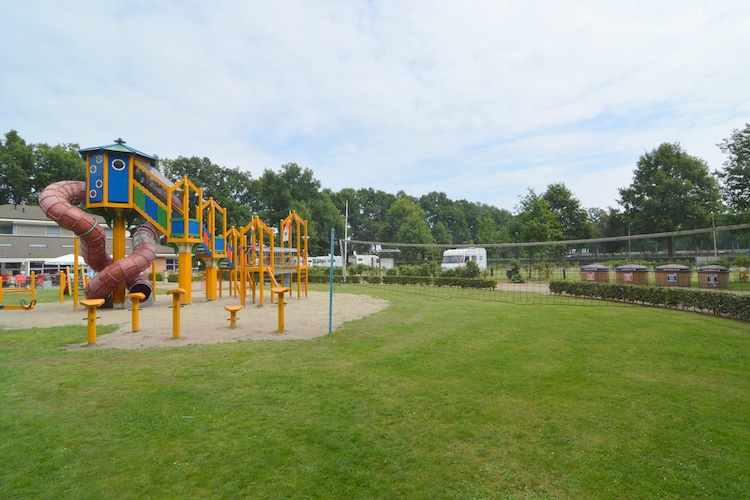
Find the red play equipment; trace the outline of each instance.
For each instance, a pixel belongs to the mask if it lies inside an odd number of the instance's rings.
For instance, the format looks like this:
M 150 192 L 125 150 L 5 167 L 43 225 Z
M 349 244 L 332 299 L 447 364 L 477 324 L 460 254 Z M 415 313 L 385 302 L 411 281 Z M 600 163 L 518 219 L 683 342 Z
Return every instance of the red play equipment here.
M 133 250 L 131 254 L 113 262 L 106 250 L 106 237 L 103 229 L 92 216 L 73 204 L 86 202 L 86 183 L 81 181 L 61 181 L 48 186 L 39 197 L 40 206 L 50 219 L 79 236 L 81 243 L 81 254 L 89 266 L 98 273 L 83 290 L 86 298 L 107 298 L 124 281 L 130 291 L 143 293 L 147 299 L 154 292 L 151 283 L 142 273 L 149 269 L 156 255 L 155 242 L 160 233 L 148 222 L 137 229 L 132 238 Z

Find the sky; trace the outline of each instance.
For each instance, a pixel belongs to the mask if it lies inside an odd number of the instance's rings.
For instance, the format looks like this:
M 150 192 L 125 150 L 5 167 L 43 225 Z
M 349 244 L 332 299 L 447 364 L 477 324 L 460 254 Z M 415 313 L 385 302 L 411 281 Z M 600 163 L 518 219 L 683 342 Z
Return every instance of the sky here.
M 631 184 L 638 157 L 666 142 L 679 143 L 687 153 L 705 160 L 712 171 L 720 169 L 726 158 L 716 145 L 750 121 L 750 4 L 745 0 L 633 0 L 626 2 L 599 0 L 461 0 L 273 0 L 152 1 L 148 0 L 0 0 L 0 134 L 15 130 L 29 143 L 78 144 L 81 148 L 107 145 L 122 137 L 130 147 L 161 158 L 206 157 L 219 166 L 244 170 L 254 179 L 291 161 L 311 170 L 324 189 L 369 188 L 419 197 L 433 191 L 444 192 L 450 199 L 489 204 L 513 212 L 530 189 L 541 195 L 551 183 L 564 183 L 585 208 L 618 207 L 619 189 Z

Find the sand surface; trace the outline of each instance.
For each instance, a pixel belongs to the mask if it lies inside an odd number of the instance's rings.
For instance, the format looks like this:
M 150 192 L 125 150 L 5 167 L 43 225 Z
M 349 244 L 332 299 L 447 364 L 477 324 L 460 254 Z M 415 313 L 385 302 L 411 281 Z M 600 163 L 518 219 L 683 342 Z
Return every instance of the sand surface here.
M 85 329 L 80 343 L 69 345 L 70 349 L 97 349 L 104 348 L 135 349 L 179 346 L 251 340 L 275 340 L 308 339 L 328 334 L 330 321 L 333 332 L 345 322 L 362 318 L 384 309 L 388 305 L 387 301 L 369 296 L 338 293 L 333 294 L 332 317 L 330 314 L 330 297 L 328 292 L 312 292 L 297 298 L 296 291 L 288 298 L 284 308 L 284 332 L 278 333 L 279 305 L 271 302 L 269 292 L 264 298 L 264 305 L 252 304 L 248 295 L 245 307 L 237 313 L 237 328 L 230 328 L 229 313 L 223 307 L 241 303 L 239 297 L 230 297 L 225 289 L 222 296 L 214 301 L 206 301 L 204 291 L 192 290 L 192 303 L 180 308 L 180 338 L 173 339 L 173 313 L 171 296 L 159 295 L 152 306 L 139 309 L 139 332 L 132 332 L 132 312 L 128 309 L 102 309 L 97 311 L 97 325 L 119 325 L 118 331 L 98 336 L 95 344 L 88 345 Z M 73 309 L 73 302 L 38 304 L 32 311 L 16 310 L 0 311 L 0 329 L 13 329 L 67 325 L 87 325 L 85 308 L 79 305 L 78 311 Z

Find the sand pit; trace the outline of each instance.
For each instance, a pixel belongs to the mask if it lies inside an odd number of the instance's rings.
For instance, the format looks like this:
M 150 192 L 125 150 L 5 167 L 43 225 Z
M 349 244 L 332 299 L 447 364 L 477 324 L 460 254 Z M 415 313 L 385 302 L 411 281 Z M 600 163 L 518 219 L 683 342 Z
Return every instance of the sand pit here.
M 71 349 L 100 349 L 104 348 L 137 349 L 160 347 L 169 347 L 251 340 L 279 340 L 308 339 L 329 334 L 329 294 L 325 292 L 309 292 L 307 296 L 297 297 L 295 292 L 285 303 L 284 333 L 278 333 L 278 304 L 270 302 L 270 294 L 265 295 L 263 307 L 251 303 L 248 296 L 246 307 L 238 312 L 237 328 L 229 328 L 229 314 L 223 307 L 227 305 L 239 304 L 239 297 L 229 297 L 225 291 L 224 296 L 214 301 L 207 301 L 201 292 L 193 290 L 192 304 L 183 306 L 180 311 L 180 339 L 172 338 L 173 313 L 170 297 L 159 295 L 154 305 L 140 310 L 140 328 L 138 332 L 131 332 L 131 312 L 127 309 L 105 309 L 97 312 L 97 325 L 119 325 L 118 331 L 104 335 L 98 335 L 96 344 L 88 346 L 84 330 L 81 342 L 67 347 Z M 13 329 L 67 325 L 77 325 L 86 326 L 86 310 L 81 306 L 74 312 L 72 302 L 39 304 L 32 311 L 12 310 L 0 312 L 0 329 Z M 368 296 L 350 294 L 334 293 L 332 325 L 334 331 L 345 322 L 362 318 L 375 313 L 387 307 L 388 301 Z

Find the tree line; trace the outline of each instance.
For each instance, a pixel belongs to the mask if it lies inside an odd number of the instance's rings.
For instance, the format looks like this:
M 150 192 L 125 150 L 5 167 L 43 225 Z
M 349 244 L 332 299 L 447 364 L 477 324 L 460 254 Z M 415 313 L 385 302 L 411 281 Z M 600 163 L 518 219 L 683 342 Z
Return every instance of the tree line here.
M 228 225 L 241 228 L 256 215 L 273 227 L 293 209 L 309 222 L 310 255 L 329 254 L 330 228 L 334 227 L 338 236 L 344 236 L 345 210 L 348 205 L 348 236 L 355 240 L 401 243 L 470 244 L 517 243 L 585 239 L 683 230 L 746 222 L 750 213 L 750 123 L 742 129 L 736 129 L 717 146 L 727 157 L 719 171 L 712 172 L 705 161 L 689 154 L 677 143 L 664 143 L 642 155 L 636 162 L 631 184 L 620 189 L 616 207 L 584 208 L 574 194 L 561 182 L 550 183 L 542 194 L 530 189 L 519 200 L 514 212 L 467 200 L 452 200 L 443 192 L 430 192 L 417 198 L 400 191 L 394 194 L 371 188 L 345 188 L 337 192 L 322 187 L 311 170 L 290 162 L 274 170 L 266 168 L 256 179 L 247 171 L 217 165 L 208 158 L 186 157 L 158 160 L 158 169 L 174 183 L 185 175 L 203 189 L 205 198 L 210 197 L 227 209 Z M 47 185 L 60 180 L 85 180 L 85 165 L 79 154 L 77 144 L 28 144 L 14 129 L 0 138 L 0 204 L 37 204 L 37 196 Z M 436 249 L 402 248 L 402 260 L 416 262 L 435 255 Z M 562 252 L 566 250 L 527 247 L 523 250 L 533 259 L 535 252 Z M 604 244 L 605 252 L 622 251 L 623 241 Z M 667 247 L 670 255 L 674 255 L 674 242 L 668 238 Z M 499 250 L 491 249 L 491 257 L 502 257 Z M 360 252 L 371 251 L 367 246 L 355 247 Z

